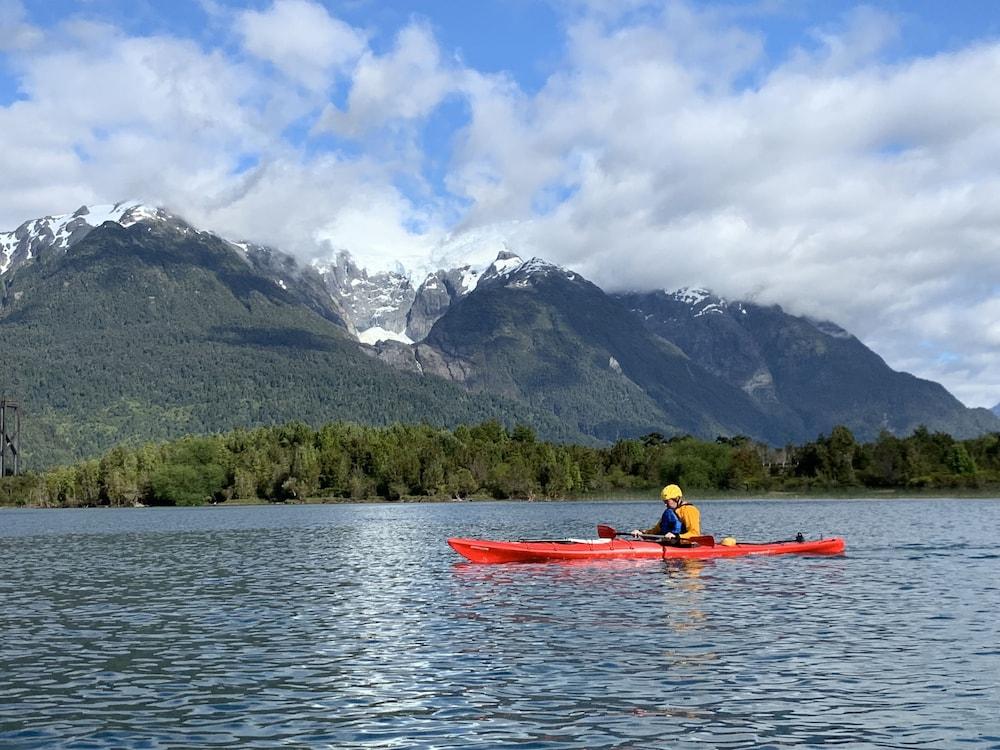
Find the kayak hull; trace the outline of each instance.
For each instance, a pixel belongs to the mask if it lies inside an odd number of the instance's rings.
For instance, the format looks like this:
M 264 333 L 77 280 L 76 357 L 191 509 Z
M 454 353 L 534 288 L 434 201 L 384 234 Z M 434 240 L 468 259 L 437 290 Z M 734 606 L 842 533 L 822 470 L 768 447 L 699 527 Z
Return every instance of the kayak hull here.
M 503 541 L 462 538 L 448 538 L 448 544 L 459 554 L 472 562 L 488 563 L 571 561 L 622 559 L 699 559 L 763 555 L 796 554 L 838 554 L 844 552 L 845 544 L 842 538 L 834 537 L 816 540 L 737 544 L 732 546 L 720 545 L 694 545 L 685 547 L 667 546 L 655 542 L 626 539 Z

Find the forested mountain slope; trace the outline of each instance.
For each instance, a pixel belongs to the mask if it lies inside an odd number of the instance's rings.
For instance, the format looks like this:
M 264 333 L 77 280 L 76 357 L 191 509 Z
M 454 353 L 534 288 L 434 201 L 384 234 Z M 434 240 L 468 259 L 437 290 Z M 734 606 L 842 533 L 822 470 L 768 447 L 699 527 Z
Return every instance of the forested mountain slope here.
M 71 252 L 36 259 L 7 274 L 0 281 L 0 337 L 5 351 L 0 361 L 0 383 L 8 394 L 15 394 L 21 408 L 24 465 L 35 468 L 99 453 L 112 445 L 299 419 L 312 423 L 347 419 L 375 425 L 399 421 L 452 425 L 495 417 L 536 424 L 541 433 L 557 439 L 587 439 L 552 416 L 488 394 L 469 395 L 456 384 L 393 370 L 367 355 L 347 331 L 262 274 L 220 238 L 159 223 L 138 223 L 126 228 L 109 221 L 75 244 Z
M 706 440 L 743 435 L 775 445 L 810 440 L 843 424 L 862 440 L 875 439 L 882 431 L 905 436 L 921 425 L 962 438 L 1000 430 L 1000 418 L 985 409 L 967 409 L 938 384 L 894 371 L 859 340 L 834 324 L 788 315 L 781 308 L 726 301 L 699 290 L 609 295 L 577 273 L 503 250 L 486 268 L 463 265 L 429 274 L 419 286 L 397 273 L 368 274 L 344 255 L 333 266 L 305 266 L 279 250 L 203 232 L 164 210 L 128 202 L 33 220 L 0 237 L 0 391 L 21 404 L 23 463 L 37 468 L 97 454 L 116 442 L 135 442 L 298 420 L 312 424 L 345 419 L 378 426 L 395 421 L 449 426 L 497 417 L 507 425 L 528 423 L 544 438 L 592 443 L 657 433 L 667 436 L 690 434 Z
M 897 435 L 907 435 L 921 425 L 964 438 L 1000 430 L 1000 421 L 986 409 L 969 409 L 937 383 L 892 370 L 883 359 L 847 331 L 829 322 L 789 315 L 779 307 L 725 301 L 702 290 L 684 290 L 674 293 L 619 294 L 617 298 L 640 318 L 647 329 L 672 343 L 717 377 L 747 393 L 767 419 L 782 425 L 796 442 L 808 440 L 838 424 L 846 426 L 860 439 L 873 440 L 884 430 Z

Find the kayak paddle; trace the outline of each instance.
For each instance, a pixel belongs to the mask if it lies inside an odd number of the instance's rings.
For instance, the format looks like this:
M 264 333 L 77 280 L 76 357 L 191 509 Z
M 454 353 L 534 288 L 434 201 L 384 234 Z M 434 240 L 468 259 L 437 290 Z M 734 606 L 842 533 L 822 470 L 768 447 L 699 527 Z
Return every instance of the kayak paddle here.
M 612 527 L 603 524 L 597 526 L 598 534 L 600 538 L 612 539 L 618 536 L 632 536 L 631 532 L 619 532 Z M 706 535 L 702 536 L 689 537 L 681 540 L 683 542 L 689 542 L 697 544 L 701 546 L 715 546 L 714 536 Z M 640 535 L 641 539 L 653 541 L 663 541 L 666 537 L 654 535 Z

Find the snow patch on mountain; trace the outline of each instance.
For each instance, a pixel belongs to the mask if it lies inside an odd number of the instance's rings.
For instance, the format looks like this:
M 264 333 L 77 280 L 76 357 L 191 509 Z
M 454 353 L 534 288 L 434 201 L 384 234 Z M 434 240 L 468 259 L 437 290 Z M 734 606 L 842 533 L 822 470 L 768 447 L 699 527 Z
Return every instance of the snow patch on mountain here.
M 373 327 L 359 332 L 358 337 L 359 341 L 366 344 L 373 345 L 381 341 L 398 341 L 408 345 L 415 343 L 404 333 L 387 330 L 378 326 Z
M 468 266 L 462 267 L 464 268 L 459 269 L 461 274 L 461 290 L 464 294 L 470 292 L 476 288 L 481 275 L 481 271 L 474 270 Z
M 38 218 L 24 222 L 15 230 L 0 234 L 0 274 L 50 251 L 64 251 L 84 238 L 93 229 L 109 221 L 118 223 L 125 227 L 144 221 L 164 221 L 176 218 L 162 209 L 146 205 L 139 201 L 132 200 L 108 205 L 82 206 L 72 213 Z
M 718 315 L 733 314 L 748 315 L 748 310 L 742 302 L 729 302 L 724 298 L 716 296 L 704 288 L 690 287 L 682 287 L 673 291 L 663 290 L 666 296 L 690 307 L 694 318 L 710 315 Z
M 407 314 L 417 293 L 408 277 L 401 274 L 384 271 L 369 275 L 368 271 L 357 264 L 349 253 L 341 250 L 331 262 L 313 264 L 332 298 L 339 301 L 350 321 L 359 332 L 376 330 L 400 336 L 405 331 Z M 371 336 L 380 335 L 372 332 Z
M 707 290 L 699 288 L 683 287 L 673 291 L 663 290 L 666 294 L 681 302 L 683 302 L 693 307 L 700 305 L 704 301 L 712 298 L 711 293 Z
M 11 266 L 15 245 L 15 241 L 12 232 L 0 234 L 0 276 Z
M 496 282 L 501 279 L 509 288 L 527 288 L 533 285 L 537 279 L 547 277 L 551 275 L 560 275 L 571 281 L 578 279 L 578 275 L 562 267 L 537 257 L 533 257 L 526 261 L 510 251 L 502 251 L 497 258 L 484 272 L 479 281 L 479 285 Z
M 439 270 L 451 270 L 465 267 L 477 270 L 480 274 L 492 265 L 500 254 L 512 254 L 509 239 L 518 235 L 517 222 L 508 222 L 490 226 L 464 230 L 459 234 L 447 237 L 431 251 L 429 261 L 425 266 L 414 268 L 410 278 L 423 278 Z
M 480 275 L 477 287 L 483 284 L 508 275 L 521 267 L 524 261 L 516 254 L 504 248 L 497 254 L 495 258 L 483 271 Z
M 516 273 L 521 276 L 546 276 L 552 274 L 557 274 L 565 276 L 568 280 L 575 280 L 577 275 L 560 266 L 537 257 L 533 257 L 516 269 Z
M 511 281 L 516 273 L 520 284 L 533 274 L 547 273 L 559 268 L 538 259 L 527 262 L 501 244 L 499 252 L 494 251 L 489 261 L 481 265 L 468 264 L 441 268 L 420 277 L 413 272 L 383 270 L 373 273 L 345 250 L 338 252 L 333 261 L 313 263 L 331 296 L 339 302 L 364 343 L 391 340 L 409 343 L 424 340 L 433 325 L 455 302 L 486 283 L 499 279 Z M 417 278 L 423 279 L 418 285 L 414 285 Z
M 515 255 L 511 255 L 503 258 L 498 258 L 491 266 L 491 270 L 498 275 L 505 275 L 513 271 L 517 270 L 522 266 L 523 262 L 520 258 Z
M 668 296 L 689 306 L 692 311 L 692 317 L 699 317 L 714 314 L 726 314 L 728 307 L 726 300 L 713 295 L 708 290 L 701 288 L 683 287 L 672 292 L 664 291 Z

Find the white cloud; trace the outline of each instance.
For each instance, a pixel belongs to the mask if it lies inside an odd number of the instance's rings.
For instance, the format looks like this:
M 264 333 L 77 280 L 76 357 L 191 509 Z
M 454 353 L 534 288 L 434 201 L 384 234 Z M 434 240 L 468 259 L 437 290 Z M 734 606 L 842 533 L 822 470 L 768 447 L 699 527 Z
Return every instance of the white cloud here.
M 364 34 L 329 14 L 323 6 L 310 0 L 277 0 L 265 11 L 245 11 L 238 16 L 237 26 L 243 37 L 246 49 L 252 54 L 273 64 L 291 79 L 310 89 L 319 90 L 327 88 L 332 82 L 332 76 L 345 70 L 354 63 L 366 48 L 367 44 Z
M 999 91 L 990 83 L 1000 75 L 1000 46 L 983 44 L 959 52 L 893 64 L 871 63 L 879 44 L 895 36 L 884 15 L 856 15 L 841 38 L 824 31 L 822 46 L 810 56 L 800 50 L 787 64 L 776 67 L 753 88 L 740 89 L 735 82 L 757 64 L 752 40 L 745 40 L 745 53 L 716 65 L 709 86 L 704 74 L 712 69 L 711 39 L 727 39 L 689 15 L 666 14 L 655 22 L 609 30 L 589 20 L 572 29 L 572 72 L 553 77 L 541 93 L 527 102 L 518 92 L 474 98 L 474 118 L 451 185 L 475 200 L 468 220 L 473 226 L 525 215 L 530 199 L 554 183 L 566 185 L 571 197 L 555 210 L 534 218 L 522 241 L 612 289 L 703 284 L 728 296 L 783 304 L 789 311 L 834 319 L 877 347 L 892 365 L 941 380 L 970 403 L 984 405 L 1000 400 L 991 371 L 1000 372 L 1000 350 L 991 333 L 991 302 L 1000 286 L 1000 212 L 992 199 L 1000 185 Z M 937 362 L 938 350 L 955 354 L 947 368 Z M 914 359 L 906 353 L 918 349 L 928 354 Z M 695 38 L 696 64 L 687 52 Z
M 268 148 L 275 132 L 300 111 L 295 100 L 278 87 L 262 93 L 248 68 L 216 52 L 206 52 L 190 41 L 167 37 L 126 37 L 107 25 L 71 23 L 58 30 L 58 43 L 34 51 L 19 60 L 23 71 L 19 84 L 27 97 L 0 110 L 0 172 L 19 175 L 16 182 L 6 181 L 2 187 L 5 215 L 14 223 L 29 216 L 70 210 L 85 202 L 107 202 L 135 196 L 176 205 L 189 204 L 188 197 L 202 200 L 228 178 L 240 154 Z
M 41 43 L 43 39 L 43 34 L 41 30 L 27 21 L 24 5 L 20 0 L 0 0 L 0 53 L 7 51 L 19 51 L 29 49 Z
M 396 270 L 399 262 L 412 269 L 427 258 L 443 231 L 426 212 L 415 206 L 393 187 L 381 167 L 366 160 L 344 161 L 329 156 L 303 163 L 294 152 L 288 151 L 249 172 L 229 193 L 219 193 L 215 202 L 198 201 L 193 195 L 187 198 L 184 214 L 198 225 L 236 239 L 247 239 L 279 247 L 308 260 L 330 258 L 336 251 L 345 249 L 370 270 Z M 420 226 L 420 231 L 410 230 L 407 226 Z
M 849 72 L 876 63 L 879 55 L 888 45 L 900 36 L 898 21 L 889 14 L 868 6 L 860 6 L 847 11 L 840 28 L 824 29 L 815 29 L 812 34 L 820 46 L 820 51 L 816 56 L 801 52 L 801 60 L 806 68 L 812 68 L 819 61 L 825 73 Z
M 346 111 L 342 112 L 333 106 L 328 107 L 320 126 L 348 135 L 356 136 L 392 121 L 406 121 L 426 117 L 457 85 L 455 75 L 442 64 L 439 49 L 429 29 L 419 25 L 412 25 L 403 29 L 397 38 L 395 48 L 387 55 L 379 57 L 369 52 L 361 59 L 354 73 Z
M 946 53 L 889 62 L 880 50 L 901 37 L 892 17 L 871 10 L 851 11 L 839 26 L 824 26 L 784 60 L 767 59 L 763 38 L 741 26 L 740 17 L 681 4 L 566 2 L 573 10 L 565 59 L 540 90 L 524 92 L 512 75 L 479 72 L 442 49 L 427 23 L 408 23 L 385 54 L 367 47 L 366 36 L 306 0 L 279 0 L 265 10 L 239 13 L 236 27 L 251 59 L 175 37 L 128 37 L 108 26 L 73 24 L 57 28 L 58 44 L 22 45 L 13 57 L 25 99 L 0 108 L 0 173 L 19 176 L 0 186 L 0 228 L 37 215 L 131 197 L 161 201 L 198 223 L 233 236 L 275 244 L 308 257 L 345 247 L 375 268 L 471 253 L 483 257 L 501 244 L 569 266 L 609 289 L 704 285 L 728 297 L 780 304 L 792 312 L 832 319 L 855 333 L 894 366 L 941 382 L 970 405 L 991 405 L 1000 399 L 1000 309 L 1000 129 L 1000 44 L 984 42 Z M 448 140 L 454 146 L 442 178 L 451 195 L 435 195 L 421 171 L 420 130 L 451 96 L 463 99 L 469 116 Z M 290 126 L 303 124 L 325 139 L 350 138 L 353 151 L 325 150 L 286 135 Z M 322 95 L 341 76 L 347 77 L 348 98 L 338 106 Z M 25 27 L 23 7 L 8 0 L 6 17 Z M 419 199 L 399 188 L 400 176 L 421 186 Z

